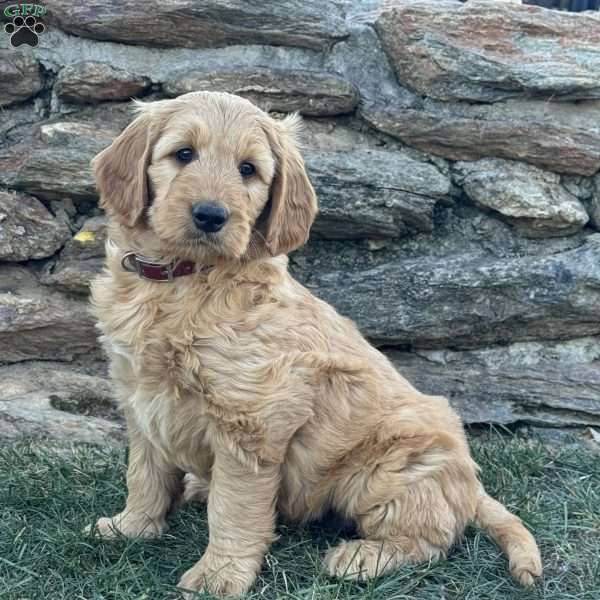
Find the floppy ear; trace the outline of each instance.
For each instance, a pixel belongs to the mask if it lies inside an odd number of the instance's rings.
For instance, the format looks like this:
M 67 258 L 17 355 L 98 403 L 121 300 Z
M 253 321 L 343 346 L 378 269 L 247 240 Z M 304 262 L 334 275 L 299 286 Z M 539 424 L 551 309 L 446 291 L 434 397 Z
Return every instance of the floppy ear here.
M 134 227 L 139 221 L 149 203 L 149 194 L 146 170 L 150 162 L 151 152 L 151 117 L 143 113 L 135 119 L 113 142 L 110 146 L 98 154 L 91 162 L 100 196 L 100 205 L 110 216 L 115 218 L 128 227 Z
M 276 172 L 271 186 L 270 209 L 267 218 L 265 240 L 267 248 L 272 255 L 286 254 L 301 246 L 307 241 L 311 227 L 318 210 L 316 194 L 307 174 L 303 160 L 298 149 L 297 137 L 301 124 L 300 118 L 295 113 L 280 121 L 269 119 L 265 129 L 276 159 Z

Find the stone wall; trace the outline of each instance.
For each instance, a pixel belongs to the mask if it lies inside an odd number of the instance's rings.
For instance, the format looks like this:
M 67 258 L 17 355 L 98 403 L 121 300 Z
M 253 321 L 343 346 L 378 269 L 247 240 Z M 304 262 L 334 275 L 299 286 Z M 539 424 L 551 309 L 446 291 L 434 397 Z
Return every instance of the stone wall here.
M 88 163 L 131 120 L 129 97 L 163 98 L 198 89 L 223 90 L 243 95 L 276 114 L 299 110 L 306 120 L 305 156 L 322 205 L 309 245 L 291 256 L 291 271 L 315 293 L 355 320 L 367 337 L 384 350 L 408 378 L 426 392 L 447 394 L 467 423 L 528 424 L 555 427 L 600 426 L 600 13 L 571 14 L 496 0 L 396 0 L 378 5 L 378 1 L 293 0 L 277 3 L 176 0 L 91 0 L 79 3 L 50 0 L 39 47 L 11 49 L 4 34 L 0 54 L 0 358 L 0 436 L 23 432 L 80 439 L 105 439 L 120 435 L 87 301 L 88 282 L 101 267 L 105 229 Z

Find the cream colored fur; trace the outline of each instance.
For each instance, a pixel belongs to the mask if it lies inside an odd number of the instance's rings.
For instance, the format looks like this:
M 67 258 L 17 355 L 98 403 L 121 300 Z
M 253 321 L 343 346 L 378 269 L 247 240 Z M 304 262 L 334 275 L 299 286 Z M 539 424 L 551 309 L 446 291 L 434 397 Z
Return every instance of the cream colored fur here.
M 176 99 L 141 106 L 138 118 L 93 162 L 103 205 L 112 220 L 105 270 L 93 283 L 93 301 L 118 394 L 129 425 L 128 501 L 121 514 L 98 521 L 95 530 L 101 535 L 153 536 L 165 530 L 167 512 L 179 501 L 186 476 L 186 499 L 201 498 L 208 502 L 209 543 L 201 560 L 184 574 L 179 585 L 186 590 L 206 589 L 220 596 L 241 595 L 250 589 L 273 539 L 276 516 L 293 521 L 309 521 L 332 509 L 355 522 L 362 539 L 338 544 L 325 555 L 325 567 L 332 576 L 370 578 L 408 561 L 426 561 L 444 556 L 472 520 L 488 531 L 508 555 L 512 576 L 527 586 L 542 572 L 536 542 L 518 519 L 483 491 L 458 417 L 444 398 L 422 395 L 401 376 L 382 354 L 368 344 L 353 324 L 294 280 L 288 272 L 286 253 L 305 242 L 316 211 L 316 199 L 296 143 L 297 117 L 276 121 L 246 101 L 228 94 L 192 93 Z M 171 283 L 146 281 L 120 267 L 123 254 L 130 250 L 165 261 L 183 258 L 214 267 L 211 271 L 178 278 Z M 221 233 L 206 235 L 197 232 L 191 220 L 191 204 L 209 199 L 227 208 L 231 217 Z M 198 153 L 192 164 L 179 165 L 173 153 L 188 145 Z M 256 176 L 244 180 L 237 167 L 246 160 L 257 168 Z

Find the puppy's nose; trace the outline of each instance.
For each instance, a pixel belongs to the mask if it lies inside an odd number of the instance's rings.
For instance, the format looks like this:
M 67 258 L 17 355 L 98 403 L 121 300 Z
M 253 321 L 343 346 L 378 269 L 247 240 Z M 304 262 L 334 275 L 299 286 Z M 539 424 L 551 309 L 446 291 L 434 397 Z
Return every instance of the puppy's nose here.
M 192 217 L 197 228 L 205 232 L 218 232 L 224 225 L 228 218 L 228 214 L 225 208 L 223 208 L 211 203 L 198 203 L 192 206 Z

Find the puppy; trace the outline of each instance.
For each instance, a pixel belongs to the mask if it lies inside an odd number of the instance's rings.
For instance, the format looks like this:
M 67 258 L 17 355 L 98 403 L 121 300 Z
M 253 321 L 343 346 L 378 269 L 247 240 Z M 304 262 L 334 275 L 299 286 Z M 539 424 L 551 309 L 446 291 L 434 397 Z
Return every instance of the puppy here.
M 328 574 L 366 580 L 408 562 L 431 561 L 445 555 L 470 521 L 482 526 L 508 555 L 511 574 L 524 585 L 531 585 L 542 569 L 537 544 L 518 518 L 486 494 L 477 476 L 460 420 L 444 398 L 420 394 L 361 335 L 353 323 L 315 297 L 288 274 L 286 254 L 304 244 L 317 211 L 317 201 L 297 146 L 298 118 L 292 115 L 278 122 L 246 100 L 229 94 L 196 92 L 175 99 L 139 105 L 137 118 L 92 162 L 102 203 L 110 221 L 105 271 L 93 283 L 92 296 L 113 378 L 127 420 L 130 443 L 126 507 L 116 517 L 99 519 L 93 530 L 102 536 L 159 536 L 166 528 L 165 514 L 180 498 L 184 474 L 190 474 L 187 496 L 205 495 L 208 505 L 209 543 L 201 559 L 184 574 L 178 586 L 186 590 L 207 590 L 219 596 L 240 596 L 251 588 L 274 536 L 276 515 L 303 523 L 333 509 L 354 522 L 362 539 L 341 542 L 324 556 Z

